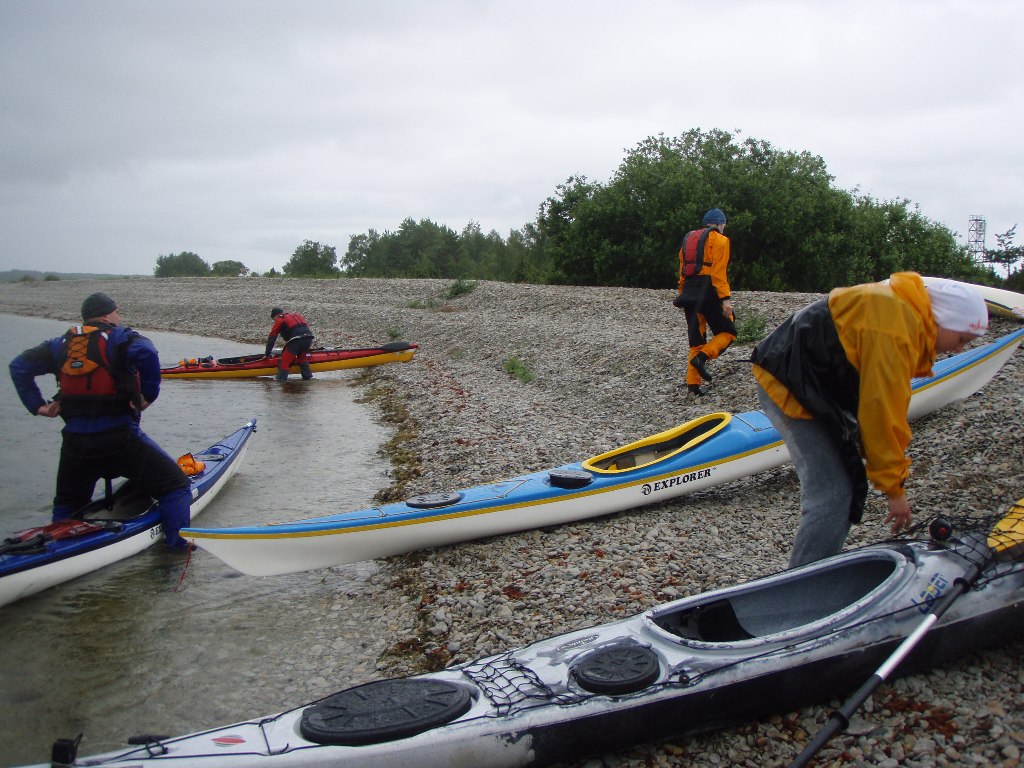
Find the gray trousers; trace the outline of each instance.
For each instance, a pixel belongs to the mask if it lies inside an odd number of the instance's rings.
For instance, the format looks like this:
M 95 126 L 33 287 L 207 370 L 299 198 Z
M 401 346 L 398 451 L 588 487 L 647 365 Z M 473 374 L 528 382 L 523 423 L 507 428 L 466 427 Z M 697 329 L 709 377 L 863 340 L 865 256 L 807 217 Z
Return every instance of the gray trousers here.
M 812 419 L 794 419 L 784 414 L 759 385 L 757 393 L 762 410 L 779 432 L 789 452 L 801 485 L 801 515 L 789 563 L 793 567 L 818 560 L 839 553 L 842 549 L 850 529 L 849 513 L 853 490 L 841 456 L 838 444 L 820 424 Z

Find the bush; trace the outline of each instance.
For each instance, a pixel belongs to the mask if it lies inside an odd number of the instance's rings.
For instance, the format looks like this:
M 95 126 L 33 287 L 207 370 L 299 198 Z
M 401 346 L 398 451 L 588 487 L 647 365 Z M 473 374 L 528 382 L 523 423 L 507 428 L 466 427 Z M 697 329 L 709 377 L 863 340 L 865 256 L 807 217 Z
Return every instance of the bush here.
M 469 293 L 473 291 L 477 286 L 477 282 L 464 280 L 460 278 L 453 283 L 448 289 L 445 298 L 450 300 Z
M 742 343 L 754 343 L 761 340 L 767 335 L 767 330 L 768 324 L 766 318 L 756 312 L 751 314 L 743 316 L 736 322 L 737 332 L 737 342 Z
M 535 374 L 528 368 L 527 364 L 514 355 L 505 361 L 504 366 L 504 370 L 524 383 L 529 383 L 535 379 Z

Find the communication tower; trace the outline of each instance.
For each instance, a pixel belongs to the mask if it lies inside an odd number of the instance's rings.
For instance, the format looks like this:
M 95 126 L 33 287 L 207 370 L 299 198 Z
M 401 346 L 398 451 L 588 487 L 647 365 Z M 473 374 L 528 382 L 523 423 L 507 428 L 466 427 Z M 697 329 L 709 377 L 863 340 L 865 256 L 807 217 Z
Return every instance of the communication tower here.
M 969 226 L 967 246 L 968 252 L 975 264 L 982 264 L 985 259 L 985 247 L 986 221 L 983 215 L 971 215 L 969 222 Z

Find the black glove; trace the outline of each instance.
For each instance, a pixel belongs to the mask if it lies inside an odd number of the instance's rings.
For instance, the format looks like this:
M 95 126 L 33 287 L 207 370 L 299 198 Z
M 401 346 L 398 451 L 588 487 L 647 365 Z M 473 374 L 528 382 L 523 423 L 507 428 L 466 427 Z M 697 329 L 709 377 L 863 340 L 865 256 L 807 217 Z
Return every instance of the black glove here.
M 679 308 L 683 308 L 684 304 L 681 292 L 673 299 L 672 303 L 675 307 Z

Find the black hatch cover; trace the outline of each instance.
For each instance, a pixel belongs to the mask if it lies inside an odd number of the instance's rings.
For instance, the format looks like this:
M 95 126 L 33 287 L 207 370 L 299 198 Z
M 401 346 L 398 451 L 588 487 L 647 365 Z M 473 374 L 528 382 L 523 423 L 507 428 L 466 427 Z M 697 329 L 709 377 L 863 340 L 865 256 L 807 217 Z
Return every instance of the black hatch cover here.
M 468 711 L 473 701 L 468 688 L 447 681 L 427 679 L 393 679 L 372 682 L 336 693 L 307 708 L 301 717 L 300 730 L 304 738 L 315 743 L 337 745 L 361 745 L 384 742 L 409 737 L 451 721 Z

